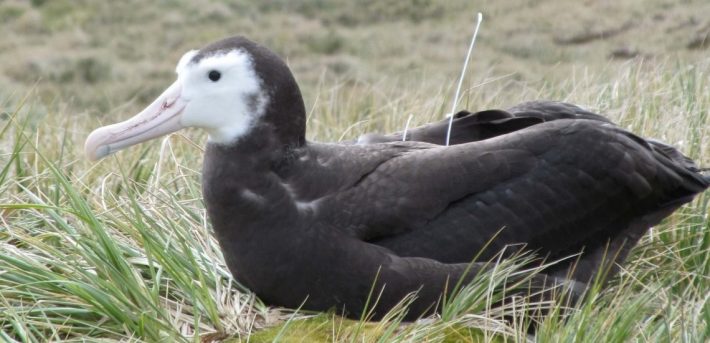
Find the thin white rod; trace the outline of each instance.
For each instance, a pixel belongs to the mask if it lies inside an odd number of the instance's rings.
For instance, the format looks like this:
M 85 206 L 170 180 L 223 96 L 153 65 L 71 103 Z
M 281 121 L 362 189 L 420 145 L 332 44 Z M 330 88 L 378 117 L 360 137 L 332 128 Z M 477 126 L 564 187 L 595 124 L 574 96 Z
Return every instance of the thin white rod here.
M 406 141 L 406 137 L 410 124 L 411 121 L 413 117 L 413 114 L 410 114 L 407 121 L 404 129 L 402 141 Z
M 475 28 L 468 51 L 466 57 L 461 73 L 455 95 L 450 116 L 446 139 L 446 146 L 449 146 L 451 133 L 455 111 L 457 107 L 460 94 L 464 78 L 473 49 L 480 26 L 483 19 L 482 13 L 478 12 L 477 17 L 477 22 Z

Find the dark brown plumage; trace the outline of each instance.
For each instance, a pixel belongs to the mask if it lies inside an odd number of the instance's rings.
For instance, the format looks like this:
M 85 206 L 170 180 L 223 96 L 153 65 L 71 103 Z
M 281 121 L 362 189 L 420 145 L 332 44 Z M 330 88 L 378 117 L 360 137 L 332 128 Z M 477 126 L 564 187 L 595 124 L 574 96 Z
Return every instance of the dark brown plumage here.
M 438 301 L 448 279 L 458 280 L 468 264 L 493 237 L 491 245 L 479 256 L 486 262 L 507 244 L 523 244 L 541 256 L 556 259 L 584 251 L 572 278 L 585 284 L 597 271 L 607 248 L 619 263 L 645 231 L 708 186 L 708 180 L 678 161 L 669 158 L 646 141 L 619 128 L 601 116 L 566 103 L 533 102 L 516 106 L 507 111 L 461 112 L 457 116 L 452 134 L 453 146 L 443 147 L 447 120 L 410 131 L 407 142 L 400 142 L 401 135 L 366 137 L 358 144 L 324 144 L 305 141 L 305 131 L 292 132 L 287 142 L 305 142 L 300 145 L 284 144 L 274 133 L 281 126 L 305 117 L 300 101 L 275 99 L 266 118 L 252 134 L 233 147 L 207 146 L 204 171 L 204 192 L 209 214 L 230 267 L 236 278 L 270 304 L 323 311 L 332 307 L 358 318 L 379 270 L 378 285 L 386 285 L 375 316 L 382 315 L 408 293 L 421 289 L 407 317 L 416 318 Z M 570 263 L 549 269 L 549 276 L 564 279 Z M 268 86 L 272 81 L 273 59 L 263 67 L 262 78 Z M 239 195 L 246 190 L 261 195 L 259 200 Z M 297 84 L 280 80 L 281 86 L 297 90 Z M 241 45 L 237 39 L 231 48 Z
M 455 115 L 451 146 L 444 146 L 447 120 L 410 130 L 404 143 L 401 134 L 363 136 L 358 142 L 316 143 L 305 140 L 305 110 L 297 84 L 284 62 L 269 50 L 237 36 L 211 45 L 200 51 L 193 60 L 233 50 L 246 51 L 252 58 L 255 70 L 270 100 L 265 110 L 245 135 L 232 144 L 208 144 L 204 159 L 203 190 L 208 214 L 233 276 L 269 304 L 322 311 L 333 308 L 351 317 L 360 317 L 377 275 L 375 294 L 383 290 L 373 316 L 379 318 L 410 292 L 419 292 L 406 317 L 411 320 L 435 310 L 440 299 L 462 275 L 473 258 L 479 255 L 466 279 L 486 268 L 485 263 L 507 245 L 516 244 L 548 261 L 581 254 L 570 279 L 566 279 L 572 262 L 558 263 L 536 276 L 531 285 L 539 290 L 546 283 L 571 283 L 576 296 L 599 271 L 603 261 L 612 261 L 610 277 L 645 231 L 708 187 L 710 178 L 701 174 L 692 162 L 673 148 L 659 142 L 645 140 L 612 124 L 608 119 L 570 104 L 543 101 L 520 104 L 506 111 L 461 112 Z

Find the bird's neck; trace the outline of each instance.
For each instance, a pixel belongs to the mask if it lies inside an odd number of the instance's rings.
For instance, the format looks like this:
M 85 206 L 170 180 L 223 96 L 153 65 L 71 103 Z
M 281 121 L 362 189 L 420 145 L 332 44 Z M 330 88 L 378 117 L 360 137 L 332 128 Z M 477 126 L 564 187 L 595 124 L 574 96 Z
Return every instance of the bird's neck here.
M 291 200 L 284 188 L 280 174 L 283 170 L 289 168 L 292 152 L 295 148 L 290 145 L 281 143 L 268 126 L 258 128 L 232 145 L 208 144 L 206 149 L 203 170 L 203 194 L 209 217 L 218 236 L 239 236 L 245 240 L 256 233 L 256 228 L 272 228 L 285 227 L 284 223 L 296 220 L 298 213 L 289 209 Z M 274 209 L 278 209 L 279 216 L 273 216 Z
M 294 147 L 305 145 L 306 123 L 306 116 L 305 107 L 300 89 L 290 72 L 274 81 L 268 93 L 268 104 L 261 120 L 263 125 L 270 126 L 271 133 L 280 146 Z

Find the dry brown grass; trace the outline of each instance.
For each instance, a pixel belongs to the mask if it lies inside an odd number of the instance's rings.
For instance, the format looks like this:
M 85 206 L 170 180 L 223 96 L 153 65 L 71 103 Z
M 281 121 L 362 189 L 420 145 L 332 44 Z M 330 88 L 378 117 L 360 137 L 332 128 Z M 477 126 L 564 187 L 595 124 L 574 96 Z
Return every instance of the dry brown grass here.
M 609 59 L 614 50 L 627 47 L 652 63 L 669 58 L 678 63 L 690 63 L 706 58 L 707 50 L 686 48 L 710 23 L 701 13 L 710 13 L 710 3 L 703 1 L 642 0 L 569 2 L 556 0 L 471 2 L 462 0 L 435 2 L 417 0 L 384 2 L 367 0 L 331 4 L 320 1 L 291 2 L 283 0 L 273 0 L 256 3 L 244 0 L 235 2 L 209 1 L 148 3 L 140 1 L 102 2 L 83 0 L 20 1 L 10 0 L 0 3 L 0 61 L 0 98 L 17 97 L 34 86 L 47 104 L 67 104 L 70 111 L 87 111 L 100 116 L 115 116 L 142 105 L 172 78 L 175 62 L 184 51 L 233 34 L 245 35 L 274 49 L 287 59 L 305 91 L 307 104 L 313 104 L 318 82 L 343 80 L 345 87 L 358 88 L 351 80 L 393 88 L 421 88 L 434 94 L 454 83 L 466 48 L 476 11 L 482 11 L 486 17 L 470 74 L 480 79 L 491 76 L 509 84 L 502 92 L 514 95 L 527 86 L 573 79 L 580 70 L 596 75 L 613 75 L 626 61 Z M 559 41 L 580 40 L 593 36 L 586 44 L 559 44 Z M 612 32 L 622 27 L 627 29 L 610 36 L 597 35 Z

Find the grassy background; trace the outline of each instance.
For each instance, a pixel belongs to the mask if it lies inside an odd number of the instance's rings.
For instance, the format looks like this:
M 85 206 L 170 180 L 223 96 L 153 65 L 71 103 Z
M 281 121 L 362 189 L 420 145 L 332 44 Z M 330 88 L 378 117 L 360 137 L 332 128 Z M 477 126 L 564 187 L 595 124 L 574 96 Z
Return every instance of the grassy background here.
M 309 138 L 324 141 L 355 137 L 363 132 L 400 130 L 411 113 L 415 124 L 440 118 L 447 112 L 477 11 L 485 17 L 467 78 L 461 107 L 473 110 L 509 106 L 525 100 L 544 98 L 574 102 L 604 113 L 634 132 L 670 142 L 706 166 L 710 165 L 710 108 L 709 67 L 710 3 L 705 1 L 637 0 L 568 2 L 562 1 L 320 1 L 140 1 L 0 0 L 0 172 L 0 339 L 24 341 L 105 339 L 131 341 L 217 340 L 272 341 L 521 341 L 671 341 L 704 342 L 710 337 L 710 225 L 707 218 L 709 198 L 707 193 L 647 235 L 611 288 L 599 294 L 564 323 L 555 315 L 543 323 L 537 337 L 528 337 L 519 325 L 501 322 L 501 310 L 486 306 L 499 291 L 492 287 L 515 269 L 515 264 L 502 266 L 497 275 L 486 275 L 450 307 L 443 317 L 401 326 L 395 312 L 391 321 L 375 323 L 342 320 L 330 313 L 313 317 L 265 307 L 253 295 L 232 282 L 205 217 L 199 186 L 203 134 L 192 130 L 131 149 L 94 165 L 82 157 L 83 140 L 94 127 L 134 114 L 173 81 L 175 62 L 186 51 L 231 34 L 243 34 L 272 48 L 286 58 L 302 88 L 309 113 Z

